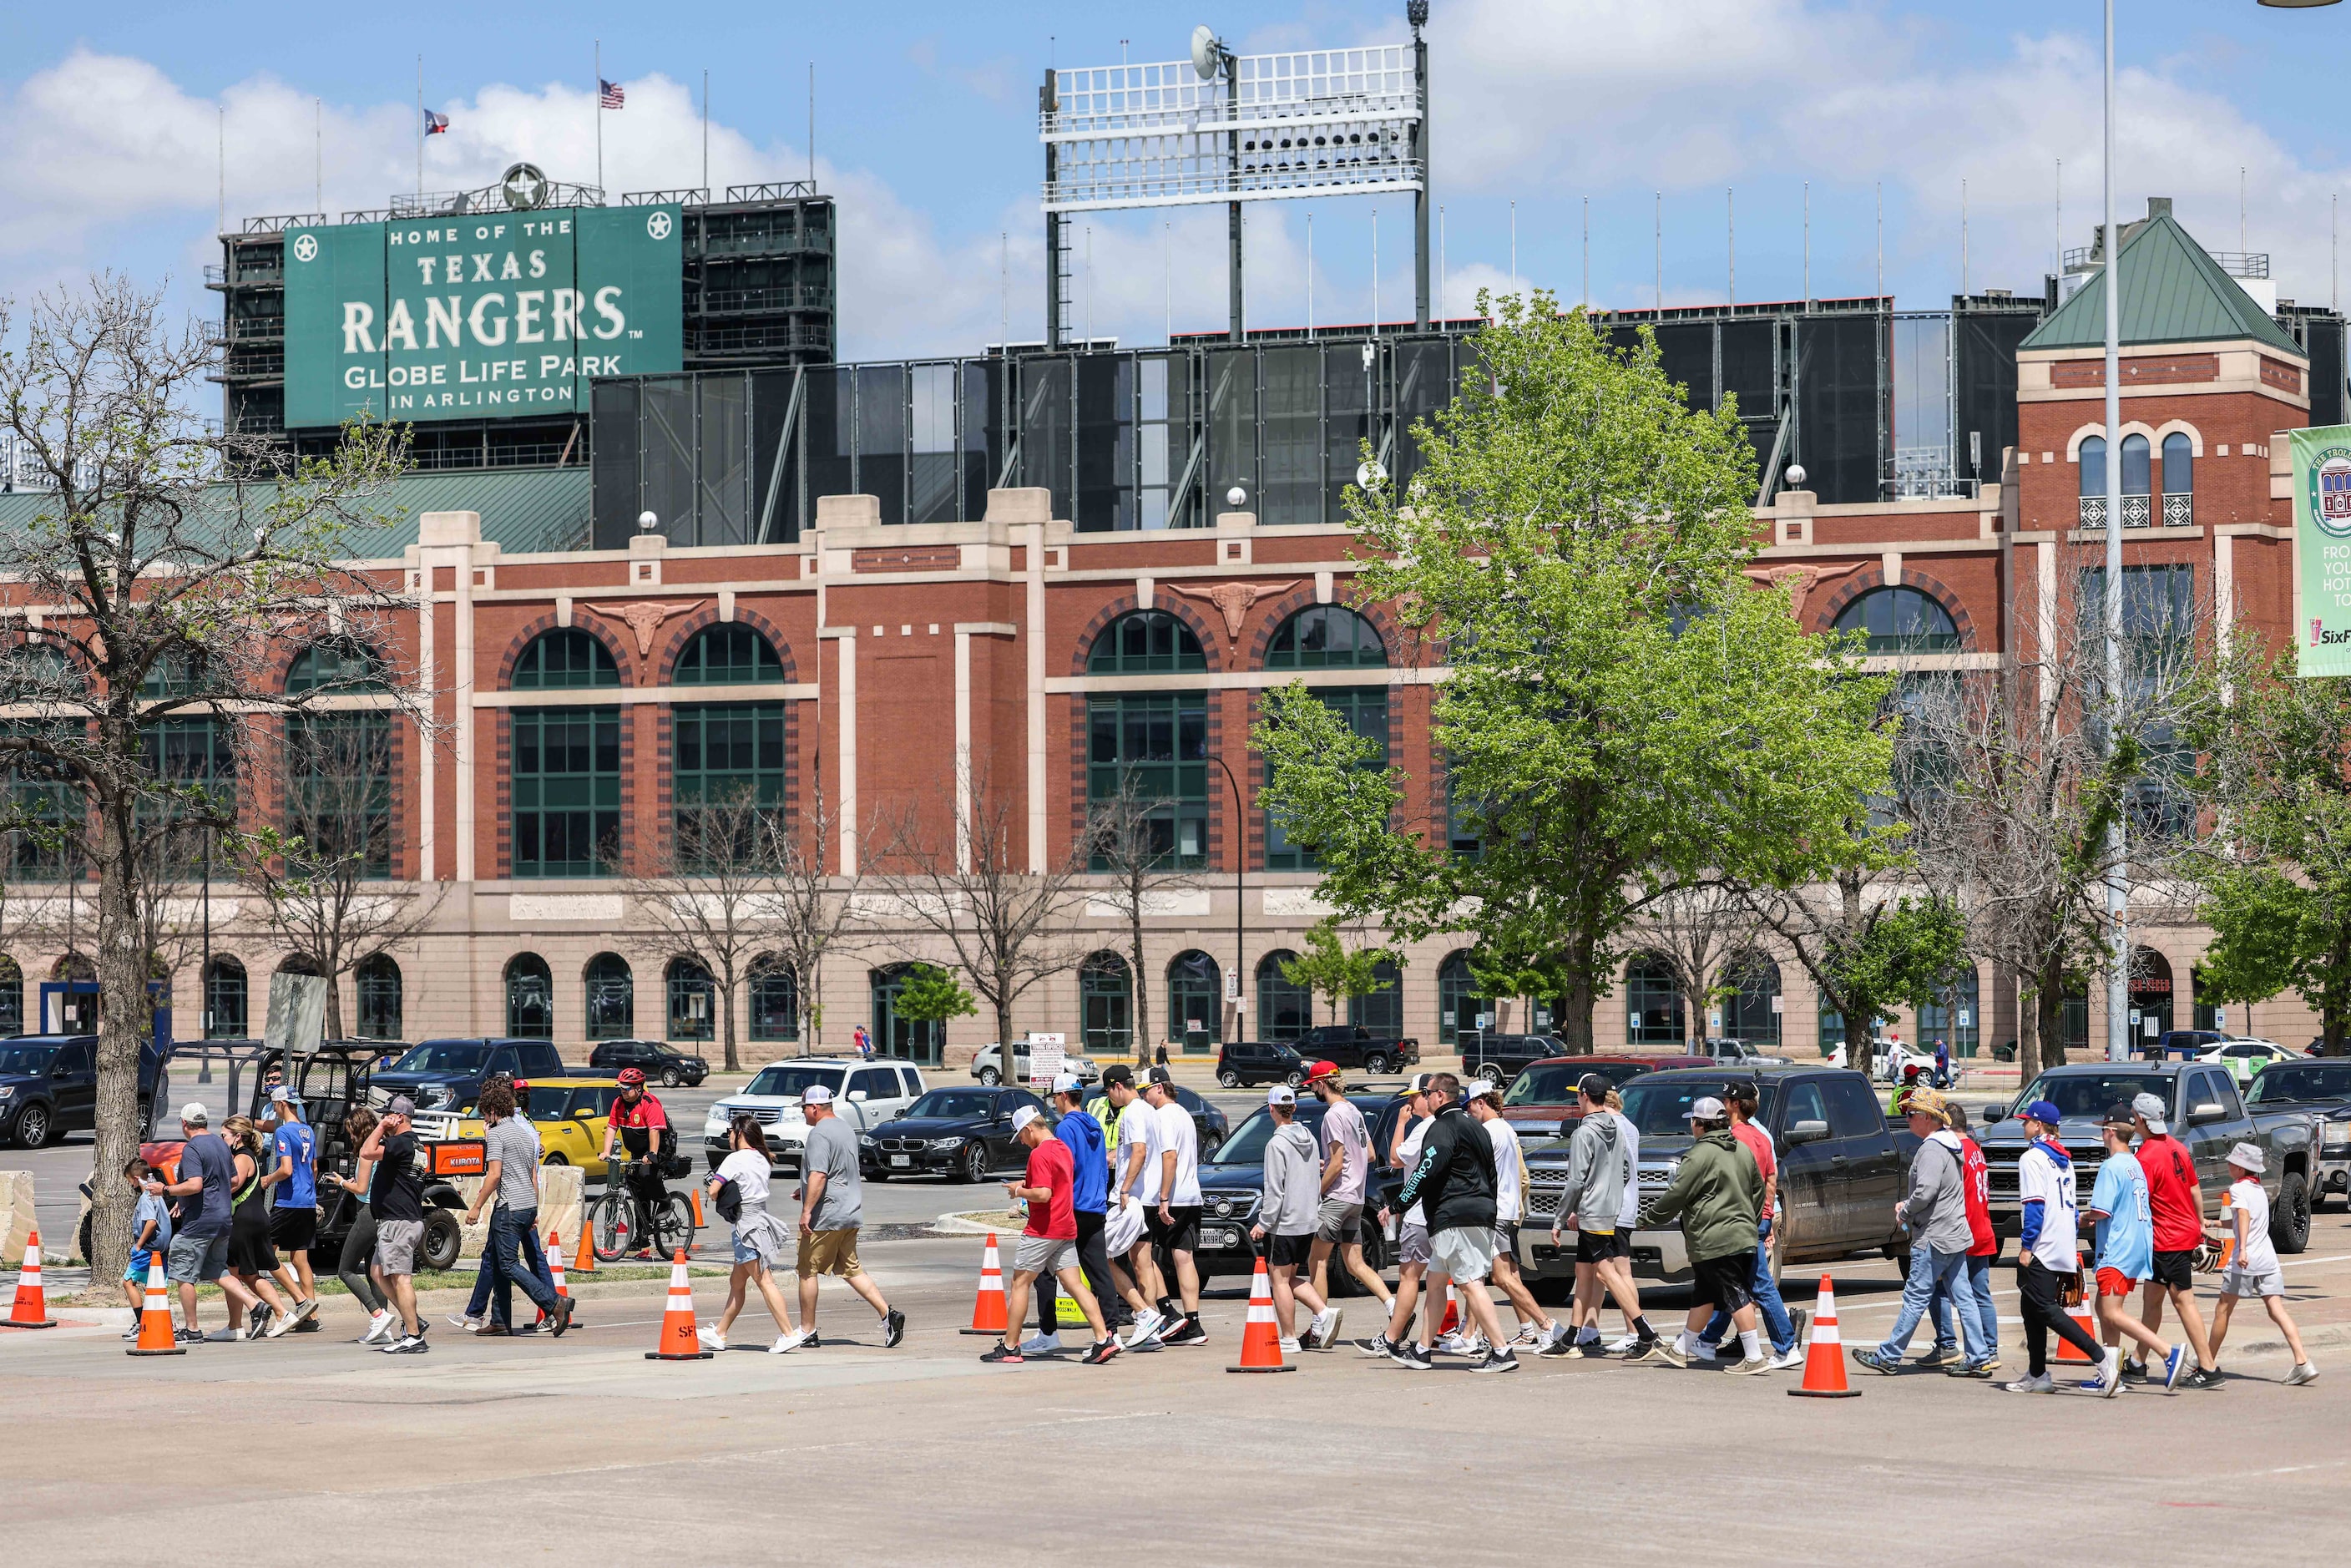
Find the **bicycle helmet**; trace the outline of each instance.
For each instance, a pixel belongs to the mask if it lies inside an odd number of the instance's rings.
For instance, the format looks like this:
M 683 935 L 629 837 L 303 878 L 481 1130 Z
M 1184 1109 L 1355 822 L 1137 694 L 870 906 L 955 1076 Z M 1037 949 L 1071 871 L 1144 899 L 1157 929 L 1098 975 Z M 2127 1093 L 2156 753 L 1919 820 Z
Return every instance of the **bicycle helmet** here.
M 621 1070 L 617 1075 L 617 1081 L 622 1087 L 643 1087 L 646 1081 L 643 1071 L 636 1067 L 628 1067 Z

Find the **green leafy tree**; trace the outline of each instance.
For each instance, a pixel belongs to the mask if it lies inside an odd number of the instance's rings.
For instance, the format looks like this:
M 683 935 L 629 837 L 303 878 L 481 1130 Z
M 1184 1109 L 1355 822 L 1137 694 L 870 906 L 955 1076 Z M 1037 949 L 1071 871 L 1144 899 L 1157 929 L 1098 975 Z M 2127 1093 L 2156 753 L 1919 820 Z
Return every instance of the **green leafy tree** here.
M 948 970 L 927 964 L 914 964 L 904 981 L 893 1008 L 897 1014 L 916 1021 L 943 1023 L 950 1019 L 974 1015 L 977 1009 L 975 998 Z
M 1336 1023 L 1339 1006 L 1349 998 L 1368 994 L 1378 983 L 1377 967 L 1384 961 L 1396 962 L 1395 954 L 1384 947 L 1345 948 L 1338 932 L 1335 919 L 1326 917 L 1307 931 L 1304 953 L 1282 962 L 1281 973 L 1290 983 L 1303 987 L 1324 998 L 1330 1023 Z
M 1273 767 L 1262 799 L 1327 868 L 1321 895 L 1349 918 L 1375 919 L 1401 942 L 1453 931 L 1471 937 L 1473 975 L 1496 996 L 1556 996 L 1569 1049 L 1591 1049 L 1594 1001 L 1605 993 L 1643 902 L 1656 892 L 1714 877 L 1791 884 L 1823 873 L 1848 855 L 1855 802 L 1886 790 L 1892 745 L 1873 723 L 1886 683 L 1861 675 L 1840 646 L 1802 633 L 1783 594 L 1753 584 L 1755 459 L 1732 407 L 1696 412 L 1663 373 L 1653 338 L 1624 354 L 1541 294 L 1479 302 L 1495 323 L 1479 336 L 1479 366 L 1451 406 L 1413 432 L 1425 462 L 1402 497 L 1383 480 L 1346 497 L 1362 563 L 1357 591 L 1443 645 L 1449 675 L 1435 689 L 1433 748 L 1447 759 L 1455 830 L 1480 841 L 1475 856 L 1403 821 L 1401 778 L 1301 684 L 1270 692 L 1255 738 Z

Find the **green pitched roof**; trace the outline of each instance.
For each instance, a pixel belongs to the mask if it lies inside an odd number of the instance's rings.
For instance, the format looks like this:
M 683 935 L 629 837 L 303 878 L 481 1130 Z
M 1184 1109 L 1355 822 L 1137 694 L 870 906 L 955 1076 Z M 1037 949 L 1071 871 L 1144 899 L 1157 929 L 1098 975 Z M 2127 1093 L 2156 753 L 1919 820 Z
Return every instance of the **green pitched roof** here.
M 588 467 L 577 465 L 556 468 L 441 471 L 403 475 L 371 507 L 388 517 L 388 526 L 354 530 L 347 558 L 359 560 L 398 559 L 406 547 L 418 542 L 421 514 L 430 511 L 473 511 L 480 513 L 483 538 L 510 554 L 575 550 L 589 548 L 590 517 L 590 484 Z M 48 507 L 51 498 L 43 492 L 0 493 L 0 528 L 26 526 Z
M 2251 340 L 2300 359 L 2304 351 L 2171 216 L 2164 213 L 2138 225 L 2121 246 L 2118 260 L 2122 279 L 2119 326 L 2121 345 Z M 2102 268 L 2022 342 L 2022 350 L 2096 348 L 2104 345 L 2105 269 Z

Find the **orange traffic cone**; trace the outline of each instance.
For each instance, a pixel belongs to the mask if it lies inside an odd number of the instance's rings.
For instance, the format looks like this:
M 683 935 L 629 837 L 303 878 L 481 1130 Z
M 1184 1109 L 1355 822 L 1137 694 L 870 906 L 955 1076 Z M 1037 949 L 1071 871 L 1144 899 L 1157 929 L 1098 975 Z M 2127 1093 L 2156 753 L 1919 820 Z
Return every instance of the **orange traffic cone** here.
M 1446 1312 L 1439 1326 L 1437 1337 L 1441 1338 L 1455 1332 L 1459 1326 L 1461 1320 L 1458 1300 L 1452 1286 L 1448 1282 Z
M 1007 1306 L 996 1232 L 987 1234 L 980 1278 L 971 1327 L 960 1332 L 967 1336 L 1002 1336 L 1007 1329 Z
M 30 1232 L 10 1314 L 0 1325 L 10 1328 L 44 1329 L 56 1326 L 56 1321 L 47 1316 L 43 1286 L 41 1281 L 39 1236 L 37 1228 Z
M 684 1251 L 681 1249 L 674 1253 L 672 1277 L 655 1351 L 646 1353 L 646 1359 L 669 1361 L 711 1359 L 714 1353 L 702 1348 L 697 1330 Z
M 1858 1397 L 1861 1391 L 1848 1387 L 1831 1277 L 1824 1274 L 1821 1280 L 1809 1340 L 1804 1374 L 1800 1387 L 1785 1390 L 1792 1396 L 1831 1398 Z
M 1260 1256 L 1256 1261 L 1239 1364 L 1227 1367 L 1231 1373 L 1279 1373 L 1297 1370 L 1283 1361 L 1265 1260 Z
M 559 1233 L 551 1229 L 547 1239 L 545 1253 L 555 1294 L 559 1298 L 568 1298 L 566 1267 L 560 1253 Z M 569 1326 L 579 1326 L 581 1321 L 575 1312 Z M 548 1320 L 549 1314 L 542 1311 L 537 1320 L 542 1323 Z
M 599 1267 L 591 1243 L 591 1227 L 583 1218 L 576 1255 L 571 1265 L 572 1271 L 586 1273 L 597 1271 Z
M 2095 1343 L 2099 1341 L 2098 1326 L 2085 1293 L 2085 1301 L 2066 1310 L 2068 1314 L 2085 1335 Z M 2059 1337 L 2053 1358 L 2054 1362 L 2093 1365 L 2092 1358 L 2085 1356 L 2068 1341 Z M 2095 1286 L 2093 1281 L 2088 1288 L 2095 1291 Z
M 134 1356 L 184 1355 L 186 1348 L 177 1343 L 171 1311 L 167 1301 L 162 1259 L 152 1259 L 140 1319 L 138 1338 L 127 1353 Z
M 696 1230 L 705 1228 L 706 1224 L 703 1207 L 702 1191 L 699 1186 L 689 1187 L 688 1192 L 691 1205 L 694 1225 Z

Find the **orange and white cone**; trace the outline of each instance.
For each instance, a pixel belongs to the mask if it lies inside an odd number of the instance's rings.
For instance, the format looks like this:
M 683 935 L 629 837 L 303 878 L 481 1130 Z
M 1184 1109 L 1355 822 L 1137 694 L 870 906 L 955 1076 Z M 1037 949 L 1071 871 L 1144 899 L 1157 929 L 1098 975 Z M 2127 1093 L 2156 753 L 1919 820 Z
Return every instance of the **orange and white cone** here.
M 177 1343 L 171 1310 L 167 1300 L 162 1261 L 152 1258 L 140 1317 L 138 1338 L 127 1353 L 134 1356 L 184 1355 L 186 1348 Z
M 987 1235 L 972 1325 L 960 1333 L 967 1336 L 1002 1336 L 1008 1328 L 1006 1294 L 1000 1266 L 997 1234 L 992 1231 Z
M 711 1359 L 714 1353 L 702 1348 L 696 1323 L 684 1250 L 679 1249 L 674 1253 L 672 1277 L 655 1351 L 646 1353 L 646 1359 L 669 1361 Z
M 2095 1343 L 2099 1342 L 2099 1330 L 2086 1298 L 2084 1302 L 2067 1309 L 2068 1314 L 2085 1335 Z M 2090 1358 L 2085 1355 L 2068 1341 L 2058 1337 L 2053 1361 L 2080 1364 L 2095 1364 Z M 2095 1286 L 2093 1281 L 2089 1289 L 2095 1291 Z
M 1437 1337 L 1441 1338 L 1455 1332 L 1460 1326 L 1461 1317 L 1458 1299 L 1452 1285 L 1448 1282 L 1446 1310 L 1438 1329 Z
M 1860 1396 L 1860 1391 L 1848 1387 L 1831 1277 L 1824 1274 L 1820 1281 L 1814 1315 L 1811 1326 L 1804 1373 L 1800 1387 L 1785 1390 L 1792 1396 L 1842 1398 Z
M 1295 1371 L 1295 1366 L 1285 1363 L 1280 1348 L 1279 1328 L 1271 1296 L 1266 1260 L 1260 1256 L 1256 1261 L 1239 1364 L 1228 1366 L 1228 1373 L 1277 1373 Z
M 599 1267 L 594 1253 L 591 1241 L 591 1227 L 583 1217 L 577 1251 L 571 1265 L 572 1271 L 586 1273 L 597 1271 Z
M 545 1252 L 554 1292 L 558 1298 L 568 1298 L 566 1266 L 560 1253 L 559 1233 L 551 1228 L 548 1236 Z M 579 1326 L 581 1320 L 575 1314 L 569 1326 Z M 542 1311 L 538 1315 L 538 1322 L 546 1322 L 549 1314 Z
M 41 1281 L 39 1236 L 37 1228 L 29 1236 L 10 1314 L 5 1321 L 0 1321 L 0 1327 L 32 1329 L 44 1329 L 57 1326 L 56 1321 L 47 1315 L 43 1285 Z

